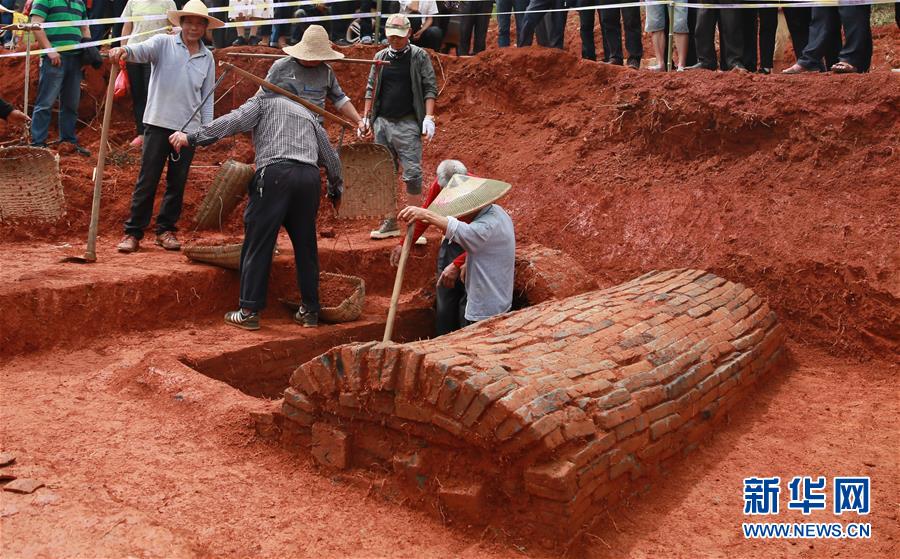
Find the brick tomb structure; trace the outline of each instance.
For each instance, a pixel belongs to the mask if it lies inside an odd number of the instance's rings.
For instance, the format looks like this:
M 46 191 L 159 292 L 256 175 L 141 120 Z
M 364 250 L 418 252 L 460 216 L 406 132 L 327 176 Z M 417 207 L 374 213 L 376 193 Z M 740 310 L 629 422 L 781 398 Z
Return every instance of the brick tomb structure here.
M 440 505 L 442 511 L 455 511 L 477 521 L 497 522 L 499 518 L 525 529 L 563 536 L 573 533 L 612 504 L 641 488 L 646 480 L 691 450 L 759 378 L 777 368 L 783 356 L 784 331 L 767 305 L 749 289 L 698 269 L 652 272 L 624 284 L 526 308 L 436 339 L 404 344 L 356 343 L 337 347 L 297 368 L 267 429 L 287 446 L 307 447 L 320 463 L 336 468 L 361 467 L 392 470 L 422 500 Z

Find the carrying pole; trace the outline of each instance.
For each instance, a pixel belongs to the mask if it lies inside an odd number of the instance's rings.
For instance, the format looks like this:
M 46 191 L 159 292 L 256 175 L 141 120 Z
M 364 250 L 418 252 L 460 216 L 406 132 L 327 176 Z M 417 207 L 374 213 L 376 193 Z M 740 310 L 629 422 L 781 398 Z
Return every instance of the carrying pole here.
M 407 227 L 407 231 L 402 248 L 392 294 L 383 338 L 383 342 L 390 342 L 392 337 L 394 324 L 406 265 L 413 241 L 414 226 L 415 222 L 411 222 Z

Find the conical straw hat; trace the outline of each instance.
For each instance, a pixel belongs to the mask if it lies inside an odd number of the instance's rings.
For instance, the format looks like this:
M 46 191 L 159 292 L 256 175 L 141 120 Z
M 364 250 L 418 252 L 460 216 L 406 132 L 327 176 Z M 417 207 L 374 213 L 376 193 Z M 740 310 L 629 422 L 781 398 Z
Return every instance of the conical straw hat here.
M 207 6 L 200 0 L 189 0 L 181 10 L 168 10 L 166 14 L 170 22 L 175 26 L 180 26 L 181 17 L 192 16 L 201 17 L 207 19 L 209 23 L 208 28 L 211 29 L 221 28 L 225 25 L 223 21 L 209 15 Z
M 505 195 L 511 188 L 511 184 L 491 179 L 479 178 L 458 174 L 453 176 L 448 184 L 427 208 L 440 215 L 457 217 L 476 212 L 491 204 Z
M 282 51 L 294 58 L 306 61 L 322 61 L 335 60 L 344 58 L 344 54 L 332 49 L 327 32 L 324 27 L 317 25 L 310 25 L 304 33 L 300 42 L 295 45 L 284 47 Z

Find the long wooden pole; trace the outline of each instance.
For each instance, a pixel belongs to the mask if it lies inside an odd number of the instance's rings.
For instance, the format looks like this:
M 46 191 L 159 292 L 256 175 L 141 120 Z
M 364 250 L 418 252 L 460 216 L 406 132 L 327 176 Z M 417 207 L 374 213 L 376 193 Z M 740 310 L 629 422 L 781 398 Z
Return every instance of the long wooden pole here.
M 97 166 L 94 170 L 94 188 L 90 223 L 85 260 L 91 262 L 96 261 L 96 242 L 98 230 L 100 203 L 105 164 L 108 147 L 108 134 L 113 110 L 115 83 L 119 67 L 117 61 L 112 61 L 110 65 L 110 75 L 106 93 Z
M 356 129 L 356 125 L 340 117 L 321 108 L 316 105 L 293 94 L 282 88 L 264 80 L 253 74 L 234 65 L 220 60 L 219 64 L 237 73 L 247 79 L 266 89 L 284 96 L 291 100 L 300 104 L 317 114 L 322 116 L 326 119 L 337 123 L 346 128 L 352 129 Z
M 413 242 L 414 222 L 408 225 L 407 230 L 402 249 L 394 284 L 383 338 L 383 342 L 387 342 L 391 341 L 396 314 L 399 301 L 406 264 Z
M 373 59 L 359 59 L 344 58 L 340 59 L 331 60 L 325 61 L 329 64 L 334 63 L 343 63 L 377 65 L 390 65 L 390 61 L 384 61 Z M 229 56 L 262 58 L 279 59 L 284 58 L 289 55 L 282 54 L 256 53 L 234 52 L 227 53 L 223 53 Z

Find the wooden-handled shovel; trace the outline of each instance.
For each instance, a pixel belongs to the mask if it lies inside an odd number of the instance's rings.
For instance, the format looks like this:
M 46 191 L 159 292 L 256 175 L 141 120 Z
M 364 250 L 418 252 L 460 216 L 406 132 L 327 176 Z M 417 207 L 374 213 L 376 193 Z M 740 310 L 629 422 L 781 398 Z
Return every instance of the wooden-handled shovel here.
M 406 235 L 402 247 L 388 314 L 383 338 L 383 342 L 387 342 L 391 341 L 392 333 L 401 291 L 405 268 L 406 263 L 413 243 L 413 238 L 415 220 L 408 225 Z
M 96 261 L 96 242 L 98 230 L 100 204 L 102 184 L 104 173 L 107 150 L 107 141 L 111 118 L 116 77 L 119 70 L 119 64 L 112 60 L 109 80 L 106 93 L 99 152 L 97 165 L 94 169 L 94 185 L 91 215 L 86 251 L 84 256 L 68 256 L 62 260 L 66 262 L 91 263 Z

